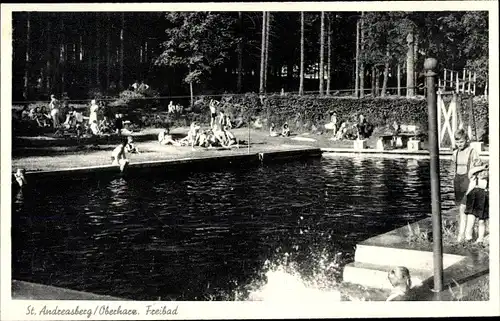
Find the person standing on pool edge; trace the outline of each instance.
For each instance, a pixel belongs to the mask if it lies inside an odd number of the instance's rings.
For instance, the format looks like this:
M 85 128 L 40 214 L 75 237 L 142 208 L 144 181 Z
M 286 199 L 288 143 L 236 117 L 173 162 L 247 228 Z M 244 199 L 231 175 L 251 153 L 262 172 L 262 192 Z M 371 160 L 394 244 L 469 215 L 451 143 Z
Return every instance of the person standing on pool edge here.
M 455 201 L 459 208 L 459 228 L 457 241 L 461 243 L 464 239 L 467 225 L 474 224 L 473 215 L 470 220 L 465 213 L 466 201 L 466 195 L 470 183 L 468 175 L 472 164 L 479 160 L 479 154 L 470 145 L 469 137 L 464 129 L 460 129 L 455 132 L 454 138 L 455 138 L 456 149 L 453 153 L 452 160 L 452 171 L 455 175 L 453 180 L 454 184 Z

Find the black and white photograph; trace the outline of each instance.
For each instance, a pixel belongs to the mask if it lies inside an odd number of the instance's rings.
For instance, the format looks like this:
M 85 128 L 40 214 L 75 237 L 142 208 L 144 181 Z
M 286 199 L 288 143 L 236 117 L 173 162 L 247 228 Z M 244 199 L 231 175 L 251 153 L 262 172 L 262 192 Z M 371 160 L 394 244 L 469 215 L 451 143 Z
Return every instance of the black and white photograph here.
M 498 195 L 498 58 L 498 14 L 494 1 L 421 1 L 417 2 L 295 3 L 88 4 L 2 5 L 1 194 L 2 320 L 129 319 L 374 316 L 362 307 L 384 302 L 376 316 L 414 316 L 499 315 L 498 256 L 499 229 L 498 202 L 490 193 Z M 447 305 L 457 307 L 433 314 L 420 304 L 406 311 L 393 301 L 417 301 L 435 308 Z M 197 315 L 194 306 L 209 302 L 218 308 Z M 278 309 L 267 315 L 258 308 L 271 303 Z M 472 308 L 471 303 L 485 304 L 483 309 Z

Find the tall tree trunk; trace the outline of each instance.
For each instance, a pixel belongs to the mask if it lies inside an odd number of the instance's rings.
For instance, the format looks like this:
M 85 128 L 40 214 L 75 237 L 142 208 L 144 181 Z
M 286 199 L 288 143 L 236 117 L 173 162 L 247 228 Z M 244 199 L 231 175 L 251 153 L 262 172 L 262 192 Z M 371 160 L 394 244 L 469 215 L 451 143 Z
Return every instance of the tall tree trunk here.
M 50 94 L 52 82 L 51 80 L 52 74 L 52 63 L 51 65 L 52 57 L 52 39 L 51 34 L 52 36 L 51 23 L 51 17 L 49 16 L 47 20 L 47 41 L 46 62 L 46 87 L 47 93 L 49 93 Z
M 61 18 L 61 31 L 60 29 L 61 35 L 61 40 L 59 46 L 59 60 L 60 70 L 61 90 L 61 94 L 64 94 L 65 88 L 65 59 L 64 61 L 65 55 L 65 40 L 66 40 L 64 36 L 65 33 L 64 20 L 65 19 Z
M 375 70 L 375 96 L 379 96 L 380 90 L 380 73 L 378 67 L 376 67 Z
M 386 51 L 386 59 L 384 67 L 383 76 L 383 82 L 382 86 L 381 97 L 385 97 L 386 95 L 388 78 L 389 70 L 389 49 L 387 46 Z
M 262 30 L 261 49 L 261 53 L 260 80 L 259 93 L 264 93 L 264 79 L 265 59 L 265 55 L 266 45 L 265 47 L 266 41 L 266 23 L 267 17 L 266 19 L 267 14 L 264 10 L 263 15 Z
M 100 75 L 100 52 L 101 54 L 100 45 L 100 38 L 101 32 L 100 27 L 99 16 L 97 16 L 96 19 L 96 35 L 95 33 L 96 41 L 96 67 L 95 72 L 96 70 L 95 76 L 96 85 L 100 91 L 101 88 Z
M 414 36 L 414 54 L 413 58 L 414 64 L 414 74 L 413 72 L 414 80 L 414 85 L 417 86 L 418 82 L 417 83 L 418 74 L 415 70 L 417 65 L 418 59 L 419 42 L 419 38 L 418 33 L 415 33 Z M 415 95 L 417 94 L 417 90 L 415 88 Z
M 240 93 L 242 92 L 243 66 L 243 46 L 244 42 L 243 39 L 244 35 L 243 28 L 242 13 L 240 10 L 238 13 L 238 26 L 240 38 L 238 44 L 238 65 L 237 86 L 237 92 Z
M 110 35 L 112 31 L 111 24 L 110 14 L 108 11 L 107 16 L 107 25 L 106 46 L 106 91 L 108 91 L 110 87 L 110 83 L 111 65 L 111 60 L 110 53 L 111 55 L 110 41 L 111 43 Z
M 266 12 L 266 29 L 265 50 L 265 55 L 264 76 L 264 92 L 267 92 L 268 72 L 269 66 L 268 68 L 269 56 L 269 47 L 270 41 L 269 43 L 270 25 L 270 20 L 271 16 L 270 12 Z
M 355 84 L 354 95 L 355 97 L 359 97 L 359 66 L 360 54 L 359 50 L 360 40 L 360 21 L 357 21 L 356 26 L 356 43 L 355 64 Z
M 304 93 L 304 46 L 305 48 L 304 39 L 304 13 L 302 10 L 301 15 L 301 34 L 300 55 L 300 78 L 299 91 L 299 95 L 303 95 Z
M 27 23 L 26 28 L 27 26 L 26 39 L 26 52 L 25 61 L 24 80 L 24 84 L 23 95 L 24 99 L 28 100 L 29 90 L 29 84 L 30 70 L 31 66 L 30 62 L 31 40 L 30 41 L 31 27 L 31 19 L 29 11 L 27 14 Z
M 319 73 L 319 94 L 321 97 L 324 93 L 323 91 L 324 89 L 324 49 L 325 45 L 324 41 L 325 35 L 325 24 L 324 22 L 325 18 L 325 14 L 323 10 L 321 13 L 321 19 L 320 40 L 320 52 Z
M 374 98 L 376 95 L 376 84 L 375 86 L 376 80 L 376 67 L 374 66 L 372 67 L 371 84 L 371 93 Z
M 364 62 L 360 60 L 359 67 L 359 81 L 360 95 L 359 95 L 362 99 L 364 96 L 364 77 L 365 69 Z M 364 56 L 364 12 L 362 12 L 361 15 L 360 36 L 360 56 Z
M 121 15 L 121 19 L 120 40 L 120 62 L 119 60 L 120 66 L 120 74 L 119 85 L 120 91 L 124 89 L 124 38 L 124 29 L 125 21 L 124 14 L 122 11 Z
M 327 39 L 327 76 L 326 91 L 326 95 L 330 95 L 331 81 L 331 62 L 332 50 L 331 46 L 332 38 L 331 23 L 332 25 L 331 18 L 331 13 L 328 18 Z
M 413 33 L 414 32 L 410 31 L 407 36 L 407 48 L 408 46 L 407 55 L 407 81 L 406 85 L 407 89 L 407 97 L 414 97 L 415 93 L 414 88 L 414 43 Z
M 397 95 L 400 96 L 401 96 L 401 65 L 399 62 L 397 65 Z
M 84 32 L 85 38 L 86 50 L 89 54 L 87 56 L 88 61 L 87 62 L 87 72 L 86 72 L 88 83 L 88 88 L 92 88 L 94 83 L 94 66 L 93 62 L 94 58 L 94 54 L 93 53 L 95 48 L 93 46 L 92 40 L 96 40 L 90 32 L 90 30 Z

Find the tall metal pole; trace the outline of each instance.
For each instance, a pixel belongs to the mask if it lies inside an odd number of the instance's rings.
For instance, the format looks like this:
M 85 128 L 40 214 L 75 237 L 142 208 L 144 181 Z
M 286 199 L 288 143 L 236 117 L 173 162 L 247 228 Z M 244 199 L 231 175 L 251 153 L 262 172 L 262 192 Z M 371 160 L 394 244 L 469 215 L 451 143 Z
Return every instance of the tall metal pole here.
M 427 89 L 428 113 L 428 126 L 430 161 L 432 213 L 433 237 L 433 255 L 434 277 L 434 292 L 439 292 L 443 290 L 443 274 L 442 231 L 440 200 L 440 185 L 439 162 L 438 129 L 437 118 L 436 79 L 437 73 L 435 72 L 437 65 L 437 60 L 433 58 L 427 58 L 424 63 L 424 67 L 426 71 Z

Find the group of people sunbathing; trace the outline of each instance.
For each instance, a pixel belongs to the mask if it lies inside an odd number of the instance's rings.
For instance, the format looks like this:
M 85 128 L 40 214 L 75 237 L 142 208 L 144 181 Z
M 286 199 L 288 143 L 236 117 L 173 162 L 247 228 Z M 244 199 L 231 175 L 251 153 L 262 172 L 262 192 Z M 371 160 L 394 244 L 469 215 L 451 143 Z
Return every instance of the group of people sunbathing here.
M 369 138 L 373 131 L 373 127 L 366 119 L 361 113 L 358 117 L 357 122 L 351 123 L 347 121 L 342 122 L 339 128 L 337 130 L 337 116 L 335 112 L 330 112 L 330 122 L 325 125 L 325 129 L 330 130 L 334 133 L 331 140 L 357 139 L 364 139 Z
M 205 129 L 202 130 L 201 126 L 196 122 L 192 122 L 187 136 L 179 140 L 174 140 L 167 130 L 165 130 L 159 133 L 158 138 L 159 143 L 163 145 L 186 146 L 190 146 L 193 148 L 197 146 L 209 148 L 220 146 L 220 147 L 229 148 L 233 146 L 239 147 L 238 141 L 232 132 L 230 131 L 228 126 L 224 125 L 222 127 L 217 124 L 213 124 L 211 128 Z
M 272 137 L 279 137 L 277 136 L 285 137 L 289 137 L 290 135 L 290 129 L 288 123 L 285 122 L 282 127 L 281 133 L 280 133 L 275 129 L 276 127 L 274 123 L 271 123 L 269 136 L 270 135 Z
M 96 100 L 92 100 L 90 105 L 89 116 L 85 116 L 82 112 L 70 106 L 66 103 L 62 103 L 51 94 L 51 100 L 48 107 L 42 106 L 37 106 L 31 109 L 27 106 L 24 106 L 19 116 L 20 124 L 24 124 L 30 127 L 53 129 L 56 136 L 67 135 L 74 135 L 78 137 L 89 135 L 104 135 L 111 134 L 115 132 L 123 134 L 123 123 L 123 115 L 119 114 L 115 115 L 114 123 L 104 114 L 104 106 L 98 104 Z

